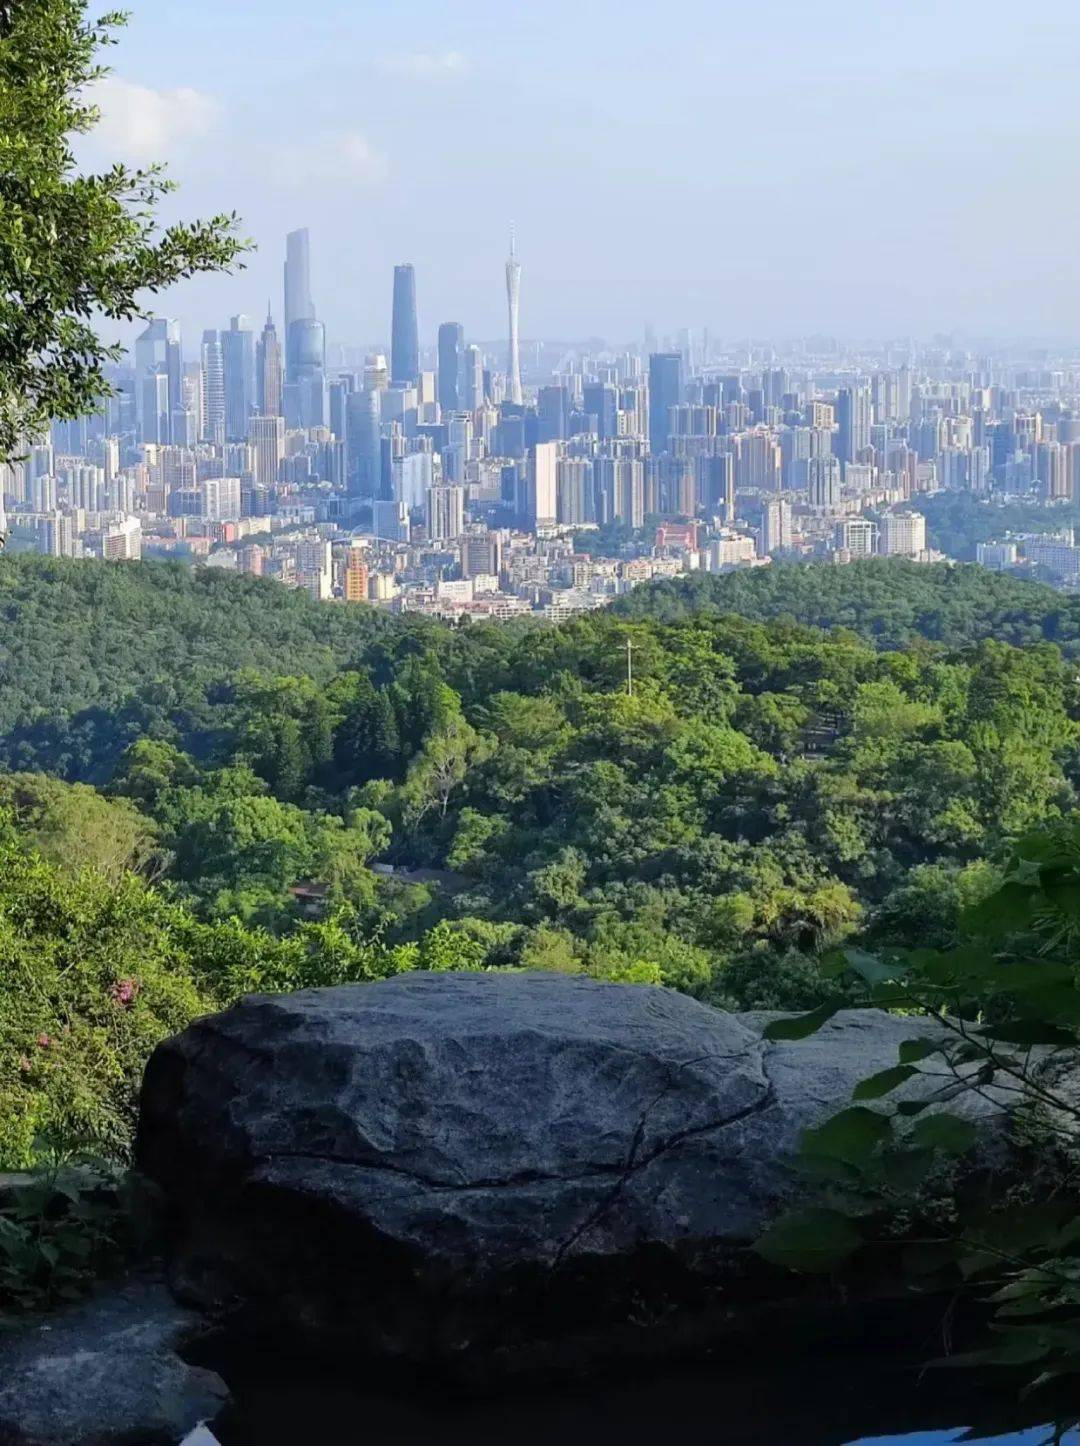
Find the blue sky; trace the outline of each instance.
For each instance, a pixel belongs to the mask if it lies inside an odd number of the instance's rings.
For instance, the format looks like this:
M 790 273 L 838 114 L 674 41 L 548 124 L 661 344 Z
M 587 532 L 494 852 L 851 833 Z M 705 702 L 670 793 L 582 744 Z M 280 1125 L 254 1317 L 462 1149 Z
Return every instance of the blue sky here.
M 101 94 L 106 120 L 90 154 L 164 157 L 180 185 L 179 213 L 237 209 L 260 250 L 241 279 L 190 282 L 166 303 L 190 330 L 279 301 L 283 231 L 299 224 L 312 228 L 314 296 L 334 340 L 365 343 L 387 334 L 391 268 L 399 259 L 415 262 L 424 338 L 444 319 L 460 320 L 475 338 L 503 332 L 502 269 L 510 220 L 516 220 L 524 271 L 523 330 L 527 337 L 635 339 L 650 320 L 659 331 L 707 326 L 718 336 L 786 337 L 817 330 L 853 337 L 953 331 L 975 336 L 1080 337 L 1078 141 L 1080 137 L 1080 10 L 1068 0 L 905 0 L 738 0 L 409 0 L 291 0 L 130 0 L 131 24 L 111 57 L 115 73 Z

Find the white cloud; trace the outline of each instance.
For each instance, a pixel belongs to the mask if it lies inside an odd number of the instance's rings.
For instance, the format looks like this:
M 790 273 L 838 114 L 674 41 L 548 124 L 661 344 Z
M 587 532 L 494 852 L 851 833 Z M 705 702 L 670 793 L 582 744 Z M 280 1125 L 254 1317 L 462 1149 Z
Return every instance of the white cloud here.
M 304 144 L 287 144 L 275 150 L 272 173 L 285 182 L 303 185 L 308 182 L 350 184 L 355 186 L 374 185 L 385 179 L 388 169 L 386 158 L 359 132 L 348 131 L 319 136 Z
M 450 50 L 442 52 L 413 52 L 384 55 L 378 61 L 379 68 L 389 74 L 418 80 L 453 79 L 467 74 L 472 67 L 468 57 L 459 51 Z
M 93 146 L 138 162 L 167 159 L 190 142 L 202 138 L 212 130 L 220 113 L 218 102 L 208 94 L 189 88 L 158 90 L 130 82 L 116 76 L 107 76 L 90 87 L 88 98 L 100 108 L 101 120 L 90 136 Z

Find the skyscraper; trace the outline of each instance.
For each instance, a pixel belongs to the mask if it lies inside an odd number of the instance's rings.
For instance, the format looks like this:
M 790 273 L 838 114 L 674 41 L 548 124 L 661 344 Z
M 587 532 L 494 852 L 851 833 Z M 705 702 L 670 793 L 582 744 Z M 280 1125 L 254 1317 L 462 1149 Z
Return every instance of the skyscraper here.
M 381 437 L 380 390 L 372 388 L 352 393 L 347 398 L 347 489 L 350 499 L 379 497 L 381 473 Z
M 508 370 L 510 401 L 516 405 L 521 405 L 523 401 L 520 360 L 519 317 L 521 266 L 517 261 L 515 236 L 511 230 L 510 255 L 506 264 L 506 279 L 509 320 L 509 343 Z
M 216 330 L 207 330 L 203 333 L 200 356 L 202 377 L 201 399 L 202 407 L 200 434 L 202 439 L 217 445 L 224 445 L 225 437 L 226 405 L 223 354 L 219 335 Z
M 325 329 L 321 322 L 312 318 L 295 320 L 290 327 L 287 339 L 287 381 L 284 391 L 284 409 L 287 427 L 302 429 L 327 425 L 329 405 L 325 366 Z
M 277 483 L 285 446 L 283 419 L 279 415 L 254 416 L 249 423 L 249 439 L 255 451 L 255 481 L 260 486 L 269 488 Z
M 768 556 L 775 552 L 789 550 L 792 545 L 792 509 L 790 503 L 782 498 L 772 501 L 766 502 L 763 508 L 759 542 L 761 555 Z
M 434 542 L 458 538 L 464 531 L 464 510 L 465 488 L 453 485 L 429 486 L 426 495 L 426 521 L 429 539 Z
M 274 416 L 282 414 L 282 396 L 283 382 L 281 349 L 272 317 L 268 308 L 267 319 L 258 344 L 256 361 L 257 407 L 261 416 Z
M 464 355 L 464 329 L 459 323 L 447 322 L 440 326 L 438 334 L 438 403 L 443 414 L 461 410 Z
M 669 429 L 669 410 L 681 402 L 683 365 L 681 352 L 651 354 L 649 360 L 649 426 L 650 450 L 655 457 L 666 451 Z
M 225 396 L 225 419 L 227 440 L 238 441 L 245 439 L 247 434 L 247 421 L 256 404 L 255 371 L 255 343 L 250 318 L 238 314 L 231 319 L 230 329 L 221 333 L 221 340 Z
M 179 322 L 165 318 L 153 318 L 135 342 L 135 392 L 137 425 L 141 439 L 165 443 L 170 440 L 170 425 L 168 420 L 173 412 L 182 407 L 182 354 Z M 162 409 L 157 385 L 146 387 L 146 380 L 157 374 L 167 377 L 165 403 Z M 163 414 L 167 418 L 162 436 L 160 418 Z M 146 400 L 153 397 L 148 407 Z
M 583 407 L 585 415 L 596 420 L 596 433 L 600 440 L 611 439 L 617 435 L 618 407 L 618 394 L 615 387 L 599 383 L 585 385 L 583 389 Z
M 526 520 L 532 530 L 553 526 L 557 519 L 557 479 L 558 445 L 553 442 L 537 444 L 529 453 L 528 466 Z
M 462 399 L 463 409 L 471 412 L 479 409 L 484 403 L 484 370 L 482 353 L 478 347 L 472 345 L 466 348 L 464 367 L 464 379 L 462 391 Z
M 408 385 L 416 381 L 420 370 L 415 275 L 413 264 L 406 263 L 395 266 L 394 275 L 392 326 L 391 383 Z
M 840 390 L 837 397 L 836 418 L 838 426 L 837 453 L 845 470 L 849 463 L 857 461 L 870 445 L 870 431 L 872 423 L 872 404 L 870 388 L 863 383 Z
M 310 277 L 310 241 L 308 229 L 304 228 L 288 234 L 286 241 L 286 258 L 284 270 L 284 333 L 287 340 L 294 321 L 314 319 L 315 309 L 311 298 Z

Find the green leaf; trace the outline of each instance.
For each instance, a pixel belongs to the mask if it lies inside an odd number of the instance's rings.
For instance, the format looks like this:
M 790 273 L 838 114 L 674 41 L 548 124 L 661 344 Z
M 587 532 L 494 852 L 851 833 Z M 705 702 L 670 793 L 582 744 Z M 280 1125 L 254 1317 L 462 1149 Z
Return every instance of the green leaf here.
M 906 1271 L 917 1276 L 925 1276 L 936 1275 L 956 1264 L 957 1248 L 954 1243 L 946 1241 L 911 1244 L 903 1250 L 903 1263 Z
M 859 949 L 849 948 L 842 951 L 846 963 L 849 969 L 869 985 L 880 985 L 897 978 L 898 969 L 894 963 L 887 963 L 878 956 Z
M 892 1152 L 884 1162 L 883 1171 L 887 1183 L 895 1189 L 907 1192 L 915 1191 L 922 1183 L 935 1162 L 935 1151 L 926 1148 Z
M 1000 1345 L 981 1350 L 938 1359 L 928 1363 L 937 1368 L 967 1368 L 991 1365 L 1028 1365 L 1043 1359 L 1051 1352 L 1052 1346 L 1037 1338 L 1010 1340 Z
M 881 1098 L 920 1072 L 910 1064 L 901 1064 L 884 1070 L 858 1083 L 853 1092 L 853 1100 L 868 1100 Z
M 898 1057 L 901 1064 L 916 1064 L 940 1052 L 941 1042 L 925 1039 L 913 1038 L 900 1043 L 898 1051 Z
M 819 1208 L 789 1213 L 779 1218 L 760 1238 L 754 1248 L 758 1254 L 775 1265 L 808 1273 L 821 1273 L 835 1269 L 859 1249 L 863 1242 L 860 1232 L 849 1217 L 838 1211 Z
M 897 1115 L 905 1117 L 917 1115 L 929 1108 L 934 1101 L 928 1100 L 917 1100 L 913 1101 L 901 1101 L 895 1107 Z
M 805 1131 L 801 1143 L 803 1153 L 809 1155 L 823 1155 L 859 1165 L 867 1161 L 874 1151 L 891 1133 L 891 1121 L 887 1116 L 861 1106 L 856 1106 L 840 1112 L 818 1128 Z
M 911 1140 L 914 1145 L 953 1154 L 961 1154 L 970 1150 L 977 1140 L 977 1131 L 969 1121 L 948 1113 L 936 1113 L 918 1121 L 911 1131 Z
M 843 1000 L 821 1006 L 805 1015 L 773 1021 L 765 1027 L 763 1034 L 765 1039 L 772 1042 L 793 1041 L 803 1040 L 814 1034 L 843 1007 Z
M 1032 889 L 1014 881 L 1009 881 L 987 898 L 966 911 L 963 917 L 963 925 L 972 932 L 992 937 L 1004 935 L 1021 930 L 1030 924 L 1033 893 Z
M 998 1024 L 984 1026 L 975 1032 L 979 1035 L 996 1041 L 1028 1047 L 1041 1046 L 1074 1047 L 1079 1042 L 1076 1034 L 1051 1023 L 1037 1020 L 1012 1019 Z

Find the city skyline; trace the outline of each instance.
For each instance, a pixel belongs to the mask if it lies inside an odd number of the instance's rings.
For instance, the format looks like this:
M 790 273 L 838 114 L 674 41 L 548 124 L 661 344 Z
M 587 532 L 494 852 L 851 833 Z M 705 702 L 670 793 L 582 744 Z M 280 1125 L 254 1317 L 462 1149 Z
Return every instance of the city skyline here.
M 280 0 L 241 15 L 195 0 L 181 12 L 138 5 L 100 96 L 107 119 L 87 155 L 166 159 L 181 187 L 176 214 L 235 208 L 260 248 L 234 290 L 225 279 L 201 278 L 162 302 L 190 334 L 239 306 L 255 316 L 280 285 L 279 234 L 307 225 L 321 258 L 315 293 L 335 341 L 365 341 L 383 334 L 383 275 L 403 255 L 424 275 L 422 314 L 458 317 L 473 336 L 502 336 L 505 299 L 499 286 L 508 218 L 517 219 L 530 287 L 524 337 L 597 336 L 625 342 L 650 322 L 662 331 L 702 324 L 724 333 L 787 336 L 826 330 L 847 337 L 956 330 L 988 337 L 1071 337 L 1080 333 L 1080 284 L 1073 280 L 1070 240 L 1077 205 L 1067 185 L 1076 125 L 1070 80 L 1080 53 L 1080 21 L 1060 3 L 1037 0 L 1025 9 L 1020 47 L 1015 9 L 1002 3 L 860 7 L 852 0 L 828 0 L 809 23 L 790 0 L 746 11 L 681 0 L 648 26 L 608 0 L 584 9 L 556 0 L 537 18 L 478 0 L 440 11 L 424 0 L 413 11 L 407 39 L 390 6 L 353 9 L 331 0 L 316 20 Z M 215 46 L 194 44 L 208 30 Z

